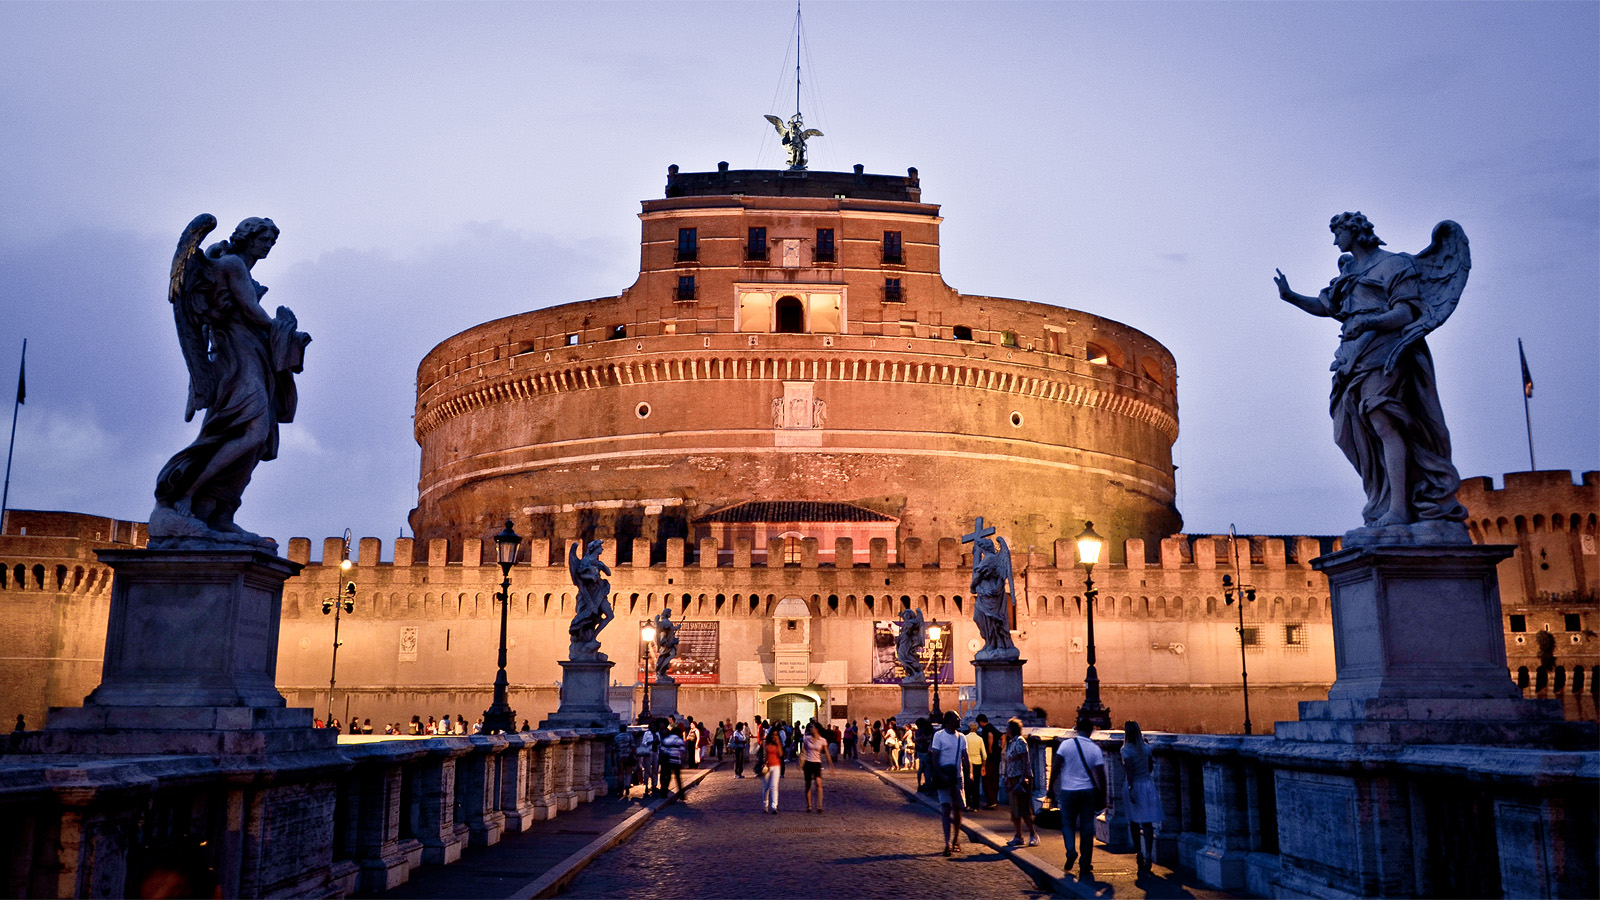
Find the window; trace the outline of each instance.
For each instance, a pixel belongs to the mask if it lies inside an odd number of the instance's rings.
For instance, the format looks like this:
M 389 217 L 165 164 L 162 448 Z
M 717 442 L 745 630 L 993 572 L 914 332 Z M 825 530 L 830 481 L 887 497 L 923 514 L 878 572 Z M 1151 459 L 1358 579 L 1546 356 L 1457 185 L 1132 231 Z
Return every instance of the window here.
M 768 259 L 767 236 L 765 227 L 750 227 L 748 231 L 746 253 L 746 259 L 753 261 L 764 261 Z
M 1577 632 L 1582 630 L 1580 614 L 1569 613 L 1564 615 L 1565 629 L 1568 632 Z
M 1509 631 L 1516 633 L 1521 633 L 1527 631 L 1525 615 L 1509 615 Z
M 565 344 L 568 346 L 575 346 L 579 344 L 579 335 L 575 333 L 566 335 Z
M 1246 626 L 1240 629 L 1241 641 L 1244 646 L 1248 648 L 1258 648 L 1262 646 L 1260 638 L 1260 633 L 1258 628 L 1253 626 Z
M 802 561 L 802 537 L 795 535 L 785 535 L 783 547 L 783 561 L 785 565 L 799 565 Z
M 1018 346 L 1017 337 L 1016 333 L 1011 331 L 1002 331 L 1001 336 L 1001 346 L 1014 348 Z
M 885 231 L 883 235 L 883 263 L 888 264 L 903 264 L 902 236 L 900 231 Z
M 687 228 L 679 228 L 676 255 L 677 261 L 693 261 L 697 260 L 698 251 L 697 228 L 691 227 Z
M 1291 623 L 1284 626 L 1285 644 L 1288 646 L 1303 646 L 1306 642 L 1305 624 L 1301 623 Z
M 691 275 L 679 276 L 676 299 L 679 301 L 693 301 L 695 298 L 695 276 Z
M 814 262 L 835 262 L 834 230 L 830 228 L 818 228 L 816 232 L 816 240 L 814 256 Z
M 626 337 L 626 326 L 621 324 L 614 326 L 611 330 L 608 340 L 614 340 L 621 339 Z
M 775 306 L 776 322 L 776 333 L 804 333 L 804 312 L 801 302 L 797 297 L 785 296 L 777 301 Z
M 957 325 L 953 327 L 953 334 L 952 336 L 954 340 L 973 341 L 973 335 L 971 327 L 963 325 Z
M 903 296 L 900 278 L 894 277 L 885 279 L 884 290 L 884 300 L 887 302 L 903 302 Z

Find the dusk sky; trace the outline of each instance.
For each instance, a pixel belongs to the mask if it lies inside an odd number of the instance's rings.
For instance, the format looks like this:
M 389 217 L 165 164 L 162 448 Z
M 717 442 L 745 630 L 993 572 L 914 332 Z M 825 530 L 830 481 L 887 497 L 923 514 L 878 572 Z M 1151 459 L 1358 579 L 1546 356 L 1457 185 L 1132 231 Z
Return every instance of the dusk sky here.
M 217 240 L 244 216 L 273 217 L 283 236 L 254 274 L 314 337 L 279 459 L 260 466 L 237 520 L 273 537 L 367 534 L 393 542 L 415 501 L 419 459 L 411 423 L 417 362 L 438 341 L 489 318 L 621 292 L 638 272 L 639 201 L 661 196 L 669 163 L 688 171 L 783 166 L 766 113 L 793 113 L 793 4 L 0 3 L 0 397 L 9 398 L 25 336 L 29 393 L 18 423 L 10 505 L 147 519 L 157 470 L 198 428 L 182 421 L 187 379 L 164 286 L 177 235 L 201 211 L 221 219 Z M 1077 308 L 1143 329 L 1175 354 L 1180 378 L 1179 508 L 1191 533 L 1338 534 L 1360 523 L 1361 483 L 1332 442 L 1326 399 L 1338 323 L 1309 316 L 1276 298 L 1274 267 L 1301 293 L 1316 293 L 1337 271 L 1328 218 L 1344 209 L 1365 211 L 1392 251 L 1420 252 L 1439 219 L 1459 221 L 1471 241 L 1474 270 L 1454 316 L 1429 339 L 1462 477 L 1529 469 L 1516 339 L 1522 337 L 1536 385 L 1531 418 L 1540 469 L 1600 469 L 1600 5 L 1593 3 L 1239 3 L 808 3 L 805 7 L 805 119 L 826 134 L 810 144 L 813 170 L 920 171 L 924 201 L 941 204 L 943 277 L 958 290 Z

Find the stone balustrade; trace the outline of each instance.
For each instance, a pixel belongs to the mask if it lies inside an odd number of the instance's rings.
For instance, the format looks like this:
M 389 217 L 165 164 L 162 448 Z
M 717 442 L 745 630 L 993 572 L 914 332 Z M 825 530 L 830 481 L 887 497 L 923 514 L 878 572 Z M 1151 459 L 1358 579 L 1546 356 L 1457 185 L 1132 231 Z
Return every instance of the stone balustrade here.
M 1563 897 L 1600 895 L 1597 873 L 1597 814 L 1600 810 L 1600 752 L 1501 746 L 1341 744 L 1278 740 L 1269 736 L 1148 734 L 1164 819 L 1157 827 L 1157 863 L 1190 872 L 1210 887 L 1258 896 L 1386 897 L 1441 896 Z M 1097 732 L 1093 738 L 1106 755 L 1110 807 L 1097 822 L 1098 837 L 1115 852 L 1132 852 L 1124 806 L 1120 732 Z M 1052 784 L 1055 744 L 1069 732 L 1063 729 L 1029 729 L 1037 784 Z M 1035 806 L 1054 805 L 1041 789 Z
M 40 756 L 0 755 L 0 891 L 9 896 L 131 896 L 154 865 L 210 867 L 224 896 L 337 896 L 385 890 L 407 882 L 416 867 L 454 863 L 467 846 L 484 846 L 608 793 L 610 733 L 535 731 L 516 734 L 358 741 L 340 744 L 334 752 L 273 755 L 247 765 L 205 757 L 107 758 L 68 769 Z

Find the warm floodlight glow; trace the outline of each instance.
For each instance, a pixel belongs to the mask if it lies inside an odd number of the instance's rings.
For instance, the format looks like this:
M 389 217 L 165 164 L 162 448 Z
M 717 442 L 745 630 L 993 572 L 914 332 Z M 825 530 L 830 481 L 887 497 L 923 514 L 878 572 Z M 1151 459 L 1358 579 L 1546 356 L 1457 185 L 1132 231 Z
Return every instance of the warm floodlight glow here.
M 647 643 L 653 643 L 656 637 L 656 628 L 652 625 L 646 624 L 641 629 L 641 639 Z
M 1102 537 L 1094 531 L 1091 522 L 1086 521 L 1086 528 L 1075 538 L 1080 564 L 1086 567 L 1091 567 L 1099 562 L 1103 541 Z

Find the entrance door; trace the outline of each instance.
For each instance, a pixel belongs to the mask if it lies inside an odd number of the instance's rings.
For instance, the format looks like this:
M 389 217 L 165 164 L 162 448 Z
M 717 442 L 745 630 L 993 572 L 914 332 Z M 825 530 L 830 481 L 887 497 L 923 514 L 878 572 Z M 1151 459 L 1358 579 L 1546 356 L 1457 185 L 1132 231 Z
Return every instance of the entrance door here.
M 817 713 L 817 702 L 809 696 L 791 693 L 779 695 L 768 700 L 766 715 L 770 720 L 792 724 L 798 720 L 803 728 Z

